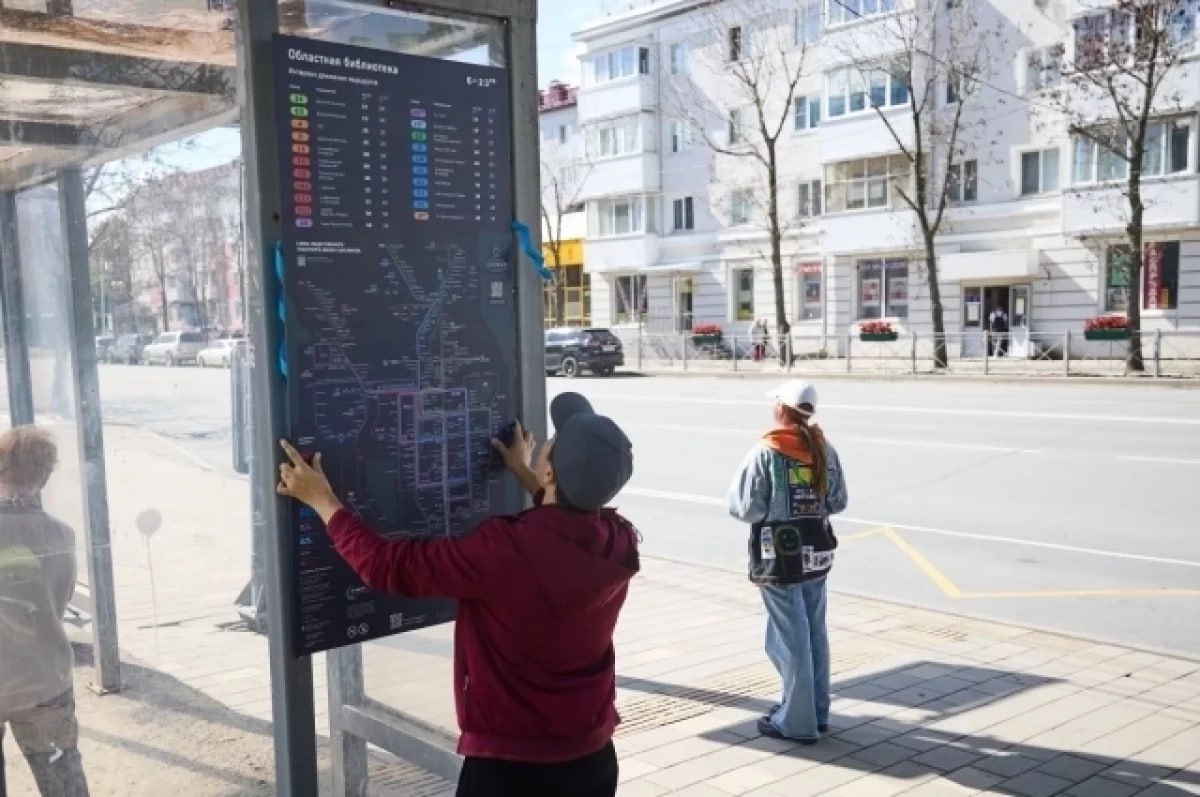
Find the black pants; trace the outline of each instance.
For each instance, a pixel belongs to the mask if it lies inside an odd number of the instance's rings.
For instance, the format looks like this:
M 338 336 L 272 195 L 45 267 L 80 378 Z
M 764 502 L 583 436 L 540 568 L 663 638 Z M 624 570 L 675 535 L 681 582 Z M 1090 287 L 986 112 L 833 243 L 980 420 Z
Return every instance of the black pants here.
M 552 764 L 537 764 L 468 757 L 464 760 L 457 791 L 457 797 L 616 797 L 619 767 L 614 746 L 610 743 L 598 752 L 574 761 Z

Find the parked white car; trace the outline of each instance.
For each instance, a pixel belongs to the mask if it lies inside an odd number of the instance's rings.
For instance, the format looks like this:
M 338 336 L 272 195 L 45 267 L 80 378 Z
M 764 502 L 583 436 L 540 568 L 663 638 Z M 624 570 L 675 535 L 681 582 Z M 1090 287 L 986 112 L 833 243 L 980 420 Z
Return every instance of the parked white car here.
M 235 350 L 238 345 L 244 342 L 239 339 L 219 339 L 214 341 L 197 355 L 197 364 L 202 367 L 219 367 L 230 368 Z
M 196 363 L 200 351 L 206 347 L 203 335 L 198 332 L 167 332 L 160 335 L 150 344 L 145 347 L 142 353 L 142 362 L 147 365 L 162 364 L 170 366 L 188 363 Z

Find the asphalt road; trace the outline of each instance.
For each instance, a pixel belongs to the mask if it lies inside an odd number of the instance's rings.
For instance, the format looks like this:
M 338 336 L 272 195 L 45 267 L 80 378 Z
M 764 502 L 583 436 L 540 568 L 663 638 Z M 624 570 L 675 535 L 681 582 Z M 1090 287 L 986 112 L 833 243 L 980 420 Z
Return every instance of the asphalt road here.
M 848 478 L 850 508 L 835 524 L 843 543 L 831 584 L 837 589 L 1200 656 L 1200 391 L 1147 385 L 962 383 L 931 380 L 916 382 L 822 380 L 818 418 L 841 456 Z M 636 476 L 617 503 L 643 532 L 645 553 L 727 569 L 742 578 L 746 529 L 725 515 L 724 496 L 732 473 L 769 421 L 771 404 L 763 395 L 771 383 L 761 379 L 631 377 L 612 379 L 550 380 L 550 393 L 576 388 L 625 427 L 635 444 Z M 229 375 L 227 371 L 102 366 L 101 377 L 105 421 L 146 427 L 185 458 L 230 471 Z

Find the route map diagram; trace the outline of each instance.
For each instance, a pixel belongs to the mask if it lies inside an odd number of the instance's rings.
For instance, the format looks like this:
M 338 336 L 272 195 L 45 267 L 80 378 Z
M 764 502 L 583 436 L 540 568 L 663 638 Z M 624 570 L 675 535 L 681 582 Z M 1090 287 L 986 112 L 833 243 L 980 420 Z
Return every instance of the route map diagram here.
M 342 499 L 380 532 L 395 537 L 462 535 L 491 514 L 520 508 L 513 489 L 496 467 L 489 442 L 518 411 L 516 303 L 512 263 L 508 91 L 504 70 L 280 36 L 276 53 L 284 237 L 281 243 L 285 348 L 280 365 L 285 381 L 290 435 L 301 451 L 321 451 L 326 471 Z M 365 588 L 332 547 L 313 513 L 296 507 L 293 528 L 293 646 L 300 655 L 452 620 L 452 603 L 380 595 Z

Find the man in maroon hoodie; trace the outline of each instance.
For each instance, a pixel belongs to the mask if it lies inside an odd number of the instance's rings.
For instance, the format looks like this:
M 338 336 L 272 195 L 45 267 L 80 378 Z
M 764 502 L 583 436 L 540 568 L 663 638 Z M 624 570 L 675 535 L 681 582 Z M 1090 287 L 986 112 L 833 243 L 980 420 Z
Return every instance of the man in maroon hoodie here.
M 614 631 L 632 577 L 639 569 L 637 530 L 614 510 L 605 508 L 632 475 L 632 444 L 612 420 L 594 413 L 584 397 L 565 393 L 550 408 L 556 432 L 539 461 L 537 473 L 531 467 L 534 439 L 517 425 L 512 446 L 493 442 L 511 472 L 534 494 L 536 507 L 517 515 L 490 518 L 464 537 L 391 541 L 383 539 L 340 503 L 323 473 L 319 452 L 310 464 L 286 441 L 281 442 L 289 460 L 280 466 L 279 492 L 305 503 L 320 515 L 339 553 L 371 589 L 417 597 L 446 597 L 460 600 L 455 635 L 454 678 L 461 753 L 465 758 L 458 788 L 458 797 L 614 797 L 619 769 L 612 739 L 617 724 Z

